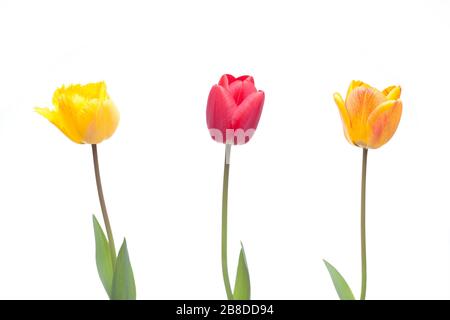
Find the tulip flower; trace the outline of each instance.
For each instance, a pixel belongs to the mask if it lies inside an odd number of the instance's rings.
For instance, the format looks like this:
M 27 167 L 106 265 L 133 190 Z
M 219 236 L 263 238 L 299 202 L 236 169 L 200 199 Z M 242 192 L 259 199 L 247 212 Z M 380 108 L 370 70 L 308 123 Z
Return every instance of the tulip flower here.
M 401 92 L 400 86 L 391 86 L 381 91 L 378 90 L 361 81 L 352 81 L 349 87 L 345 102 L 339 93 L 334 93 L 334 99 L 338 107 L 343 124 L 345 137 L 350 143 L 363 149 L 362 166 L 361 197 L 361 271 L 362 275 L 360 299 L 365 301 L 367 288 L 366 227 L 366 183 L 367 161 L 368 149 L 375 149 L 381 147 L 390 140 L 396 131 L 402 114 L 402 102 L 399 100 Z M 353 300 L 354 296 L 349 286 L 341 274 L 328 262 L 324 261 L 327 268 L 330 274 L 334 285 L 339 296 L 343 300 Z
M 394 134 L 400 121 L 402 110 L 402 102 L 399 100 L 401 92 L 400 86 L 391 86 L 382 91 L 380 91 L 360 81 L 352 81 L 348 90 L 345 102 L 339 93 L 334 93 L 334 98 L 339 110 L 343 124 L 346 138 L 350 143 L 363 148 L 377 149 L 389 141 Z
M 63 86 L 55 91 L 53 98 L 54 109 L 42 108 L 36 108 L 35 110 L 46 118 L 63 132 L 68 138 L 77 143 L 83 143 L 95 145 L 112 136 L 118 125 L 120 117 L 116 107 L 108 95 L 106 89 L 106 84 L 102 82 L 83 85 L 71 85 L 67 87 Z
M 249 76 L 243 76 L 236 78 L 231 75 L 223 75 L 217 84 L 213 86 L 210 92 L 207 105 L 207 125 L 210 131 L 211 137 L 218 142 L 230 144 L 244 144 L 248 142 L 253 135 L 257 127 L 261 115 L 265 97 L 264 92 L 256 89 L 253 77 Z
M 234 291 L 232 291 L 228 273 L 227 254 L 227 232 L 228 198 L 228 187 L 230 164 L 230 154 L 232 145 L 246 144 L 249 141 L 257 127 L 261 114 L 264 102 L 264 92 L 258 91 L 255 87 L 253 78 L 250 76 L 243 76 L 236 78 L 230 75 L 223 75 L 217 84 L 212 87 L 208 98 L 206 114 L 207 125 L 212 138 L 216 141 L 225 144 L 225 153 L 223 187 L 222 202 L 222 246 L 221 250 L 223 279 L 228 300 L 250 300 L 250 278 L 244 248 L 241 242 L 241 248 L 235 282 Z
M 119 112 L 106 91 L 106 84 L 101 82 L 84 85 L 77 85 L 63 86 L 55 91 L 53 98 L 54 109 L 42 108 L 35 108 L 36 112 L 45 117 L 67 136 L 72 141 L 79 144 L 91 144 L 93 157 L 95 176 L 100 205 L 107 234 L 107 238 L 95 216 L 93 216 L 94 231 L 96 246 L 96 260 L 99 276 L 110 299 L 136 299 L 136 292 L 133 273 L 128 254 L 127 244 L 125 238 L 117 256 L 111 225 L 106 207 L 101 181 L 97 148 L 97 144 L 107 139 L 113 135 L 119 123 Z

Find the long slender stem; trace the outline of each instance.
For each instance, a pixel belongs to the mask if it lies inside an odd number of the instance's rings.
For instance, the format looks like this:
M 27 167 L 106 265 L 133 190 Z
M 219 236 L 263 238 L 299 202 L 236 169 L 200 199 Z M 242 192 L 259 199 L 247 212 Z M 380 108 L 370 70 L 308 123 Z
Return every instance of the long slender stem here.
M 367 163 L 367 159 L 368 149 L 364 148 L 363 150 L 362 171 L 361 194 L 361 252 L 362 272 L 362 276 L 361 293 L 360 300 L 365 300 L 366 295 L 367 283 L 367 268 L 366 245 L 366 209 L 365 211 L 366 203 L 366 179 Z
M 221 253 L 222 257 L 222 270 L 224 283 L 227 296 L 228 300 L 233 300 L 233 296 L 230 283 L 228 271 L 227 256 L 227 222 L 228 200 L 228 189 L 229 171 L 230 165 L 229 161 L 231 149 L 231 144 L 226 144 L 225 158 L 224 165 L 223 189 L 222 204 L 222 249 Z
M 101 209 L 109 243 L 113 266 L 115 265 L 116 257 L 116 251 L 111 226 L 108 215 L 104 198 L 101 180 L 100 173 L 98 157 L 97 148 L 97 144 L 92 144 L 92 148 L 94 165 L 95 172 L 96 182 Z

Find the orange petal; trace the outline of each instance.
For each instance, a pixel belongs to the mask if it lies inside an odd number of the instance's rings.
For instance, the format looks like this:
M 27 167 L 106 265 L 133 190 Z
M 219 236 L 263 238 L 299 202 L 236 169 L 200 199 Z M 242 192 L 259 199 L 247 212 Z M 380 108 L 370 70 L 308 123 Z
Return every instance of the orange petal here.
M 354 126 L 356 122 L 366 123 L 368 117 L 373 110 L 382 103 L 387 100 L 385 96 L 380 92 L 374 88 L 358 87 L 351 92 L 345 104 L 352 124 Z
M 362 86 L 363 87 L 370 88 L 371 86 L 367 84 L 362 81 L 358 80 L 352 80 L 347 91 L 346 100 L 347 100 L 350 94 L 354 89 Z
M 381 92 L 376 89 L 369 87 L 360 86 L 352 90 L 346 102 L 346 106 L 352 126 L 350 133 L 351 140 L 357 145 L 361 147 L 367 147 L 368 143 L 369 131 L 367 125 L 367 121 L 369 116 L 376 107 L 386 101 L 386 97 Z
M 402 102 L 399 100 L 389 100 L 379 105 L 370 115 L 368 119 L 369 136 L 368 143 L 368 148 L 378 148 L 388 142 L 395 133 L 401 118 L 402 110 Z

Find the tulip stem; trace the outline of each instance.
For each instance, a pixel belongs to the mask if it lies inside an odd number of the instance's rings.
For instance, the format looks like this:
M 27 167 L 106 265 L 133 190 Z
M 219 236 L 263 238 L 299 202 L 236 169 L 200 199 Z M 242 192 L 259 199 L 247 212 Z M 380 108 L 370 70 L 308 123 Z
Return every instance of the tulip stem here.
M 366 208 L 365 210 L 366 204 L 366 181 L 367 161 L 368 149 L 363 148 L 362 173 L 361 190 L 361 254 L 362 270 L 362 274 L 361 293 L 360 300 L 365 300 L 366 295 L 367 279 L 367 269 L 366 246 Z
M 231 288 L 228 271 L 227 254 L 227 221 L 228 199 L 228 185 L 229 175 L 230 161 L 231 144 L 226 144 L 225 156 L 224 167 L 223 188 L 222 205 L 222 253 L 222 270 L 224 283 L 227 296 L 228 300 L 233 300 L 233 294 Z
M 98 157 L 97 148 L 97 144 L 92 144 L 93 159 L 94 163 L 95 174 L 99 200 L 103 217 L 104 222 L 106 229 L 111 255 L 113 266 L 115 266 L 116 258 L 116 251 L 111 227 L 108 215 L 104 198 L 101 180 L 100 173 Z

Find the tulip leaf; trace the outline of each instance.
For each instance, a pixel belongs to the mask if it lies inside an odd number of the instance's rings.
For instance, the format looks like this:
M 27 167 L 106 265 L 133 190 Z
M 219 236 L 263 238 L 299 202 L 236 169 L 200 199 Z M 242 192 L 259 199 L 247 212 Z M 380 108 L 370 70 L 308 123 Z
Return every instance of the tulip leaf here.
M 134 277 L 133 272 L 129 258 L 127 247 L 126 238 L 124 240 L 118 254 L 114 271 L 112 291 L 111 299 L 116 300 L 136 300 L 136 290 Z
M 337 293 L 340 299 L 343 300 L 355 300 L 354 296 L 349 286 L 341 274 L 329 263 L 325 260 L 323 260 L 326 266 L 331 277 Z
M 241 247 L 238 265 L 236 276 L 235 285 L 233 296 L 234 300 L 250 300 L 251 292 L 250 279 L 246 257 L 243 245 L 241 242 Z
M 95 239 L 96 249 L 96 263 L 99 276 L 106 291 L 109 297 L 111 297 L 112 286 L 113 278 L 113 264 L 110 250 L 108 241 L 98 221 L 93 214 L 93 222 Z

